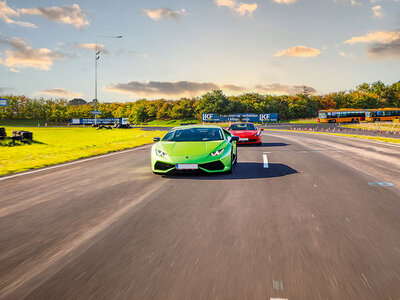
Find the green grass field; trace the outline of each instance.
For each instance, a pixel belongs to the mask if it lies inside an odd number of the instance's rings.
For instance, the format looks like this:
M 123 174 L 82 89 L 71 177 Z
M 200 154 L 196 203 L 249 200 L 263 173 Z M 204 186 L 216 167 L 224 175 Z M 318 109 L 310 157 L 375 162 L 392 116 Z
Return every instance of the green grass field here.
M 194 123 L 196 124 L 201 123 L 199 120 L 195 119 L 183 119 L 181 120 L 157 120 L 151 121 L 146 123 L 146 125 L 151 126 L 170 126 L 172 127 L 181 125 L 181 123 Z
M 30 119 L 26 120 L 0 120 L 0 127 L 9 126 L 15 126 L 22 127 L 20 126 L 33 127 L 38 127 L 39 123 L 40 127 L 44 127 L 46 123 L 50 126 L 64 126 L 69 122 L 53 122 L 47 121 L 40 119 Z
M 288 123 L 295 124 L 314 124 L 318 123 L 318 122 L 317 118 L 304 118 L 306 119 L 301 119 L 291 120 L 287 121 Z M 286 121 L 282 121 L 285 122 L 286 122 Z
M 15 146 L 7 146 L 7 142 L 0 142 L 0 175 L 8 174 L 70 161 L 82 158 L 135 147 L 152 142 L 152 138 L 156 136 L 163 136 L 166 132 L 156 131 L 143 131 L 139 129 L 130 129 L 98 130 L 94 128 L 45 128 L 29 127 L 25 128 L 17 127 L 6 127 L 7 135 L 11 136 L 13 130 L 27 130 L 33 132 L 34 143 L 30 144 L 21 144 L 19 143 Z

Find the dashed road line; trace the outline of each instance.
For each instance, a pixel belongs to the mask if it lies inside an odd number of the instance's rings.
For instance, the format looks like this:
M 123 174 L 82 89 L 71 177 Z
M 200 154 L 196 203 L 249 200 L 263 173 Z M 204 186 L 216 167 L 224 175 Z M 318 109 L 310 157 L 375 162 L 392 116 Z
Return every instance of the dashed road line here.
M 267 154 L 263 154 L 263 167 L 265 168 L 269 168 L 268 159 Z

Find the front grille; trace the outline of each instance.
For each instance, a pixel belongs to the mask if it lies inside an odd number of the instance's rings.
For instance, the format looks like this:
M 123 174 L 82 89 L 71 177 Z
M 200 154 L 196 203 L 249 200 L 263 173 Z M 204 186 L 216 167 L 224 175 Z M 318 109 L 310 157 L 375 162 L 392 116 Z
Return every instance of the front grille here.
M 171 164 L 158 161 L 157 161 L 155 165 L 155 169 L 158 170 L 160 170 L 165 171 L 175 167 L 175 165 Z
M 199 167 L 212 171 L 223 170 L 225 168 L 224 164 L 220 161 L 216 161 L 214 162 L 206 163 L 198 165 L 201 166 Z
M 256 142 L 258 140 L 256 139 L 249 139 L 249 142 Z

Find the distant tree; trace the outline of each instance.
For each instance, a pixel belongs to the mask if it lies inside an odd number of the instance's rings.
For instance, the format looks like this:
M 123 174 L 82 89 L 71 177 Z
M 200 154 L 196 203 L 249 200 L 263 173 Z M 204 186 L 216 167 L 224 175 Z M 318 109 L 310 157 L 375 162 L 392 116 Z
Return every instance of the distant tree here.
M 200 99 L 197 104 L 197 108 L 198 114 L 205 113 L 214 113 L 225 114 L 230 112 L 231 106 L 231 101 L 223 94 L 222 90 L 214 90 L 214 91 L 207 93 L 200 97 Z
M 68 104 L 71 105 L 80 106 L 78 105 L 83 105 L 87 104 L 87 101 L 83 99 L 79 98 L 75 98 L 71 100 L 70 100 Z
M 300 94 L 302 95 L 309 96 L 316 93 L 316 90 L 314 88 L 303 85 L 302 88 L 302 89 Z

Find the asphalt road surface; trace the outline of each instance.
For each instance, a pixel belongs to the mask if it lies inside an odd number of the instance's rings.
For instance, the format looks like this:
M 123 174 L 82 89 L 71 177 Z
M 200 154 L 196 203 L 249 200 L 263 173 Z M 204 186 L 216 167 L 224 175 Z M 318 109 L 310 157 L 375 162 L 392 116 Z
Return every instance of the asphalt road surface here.
M 264 144 L 260 147 L 239 147 L 239 161 L 233 174 L 209 176 L 156 176 L 149 170 L 150 146 L 16 176 L 0 178 L 0 299 L 303 299 L 400 299 L 400 146 L 349 138 L 290 132 L 264 132 Z

